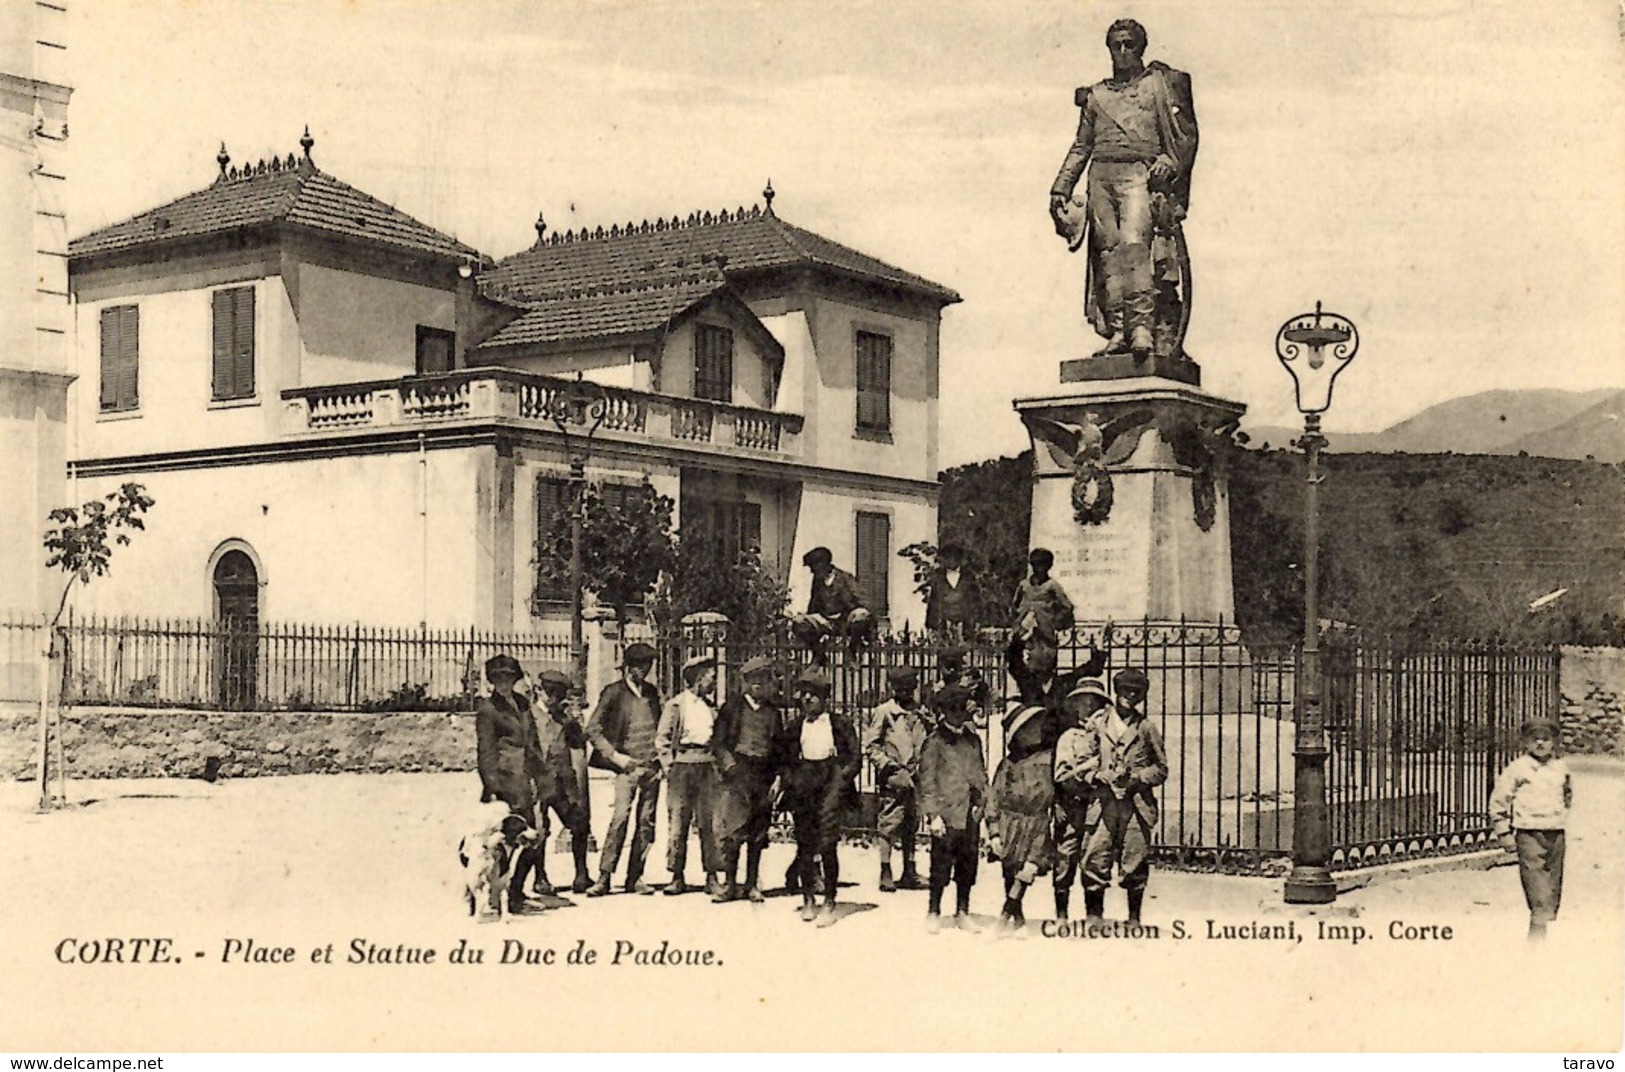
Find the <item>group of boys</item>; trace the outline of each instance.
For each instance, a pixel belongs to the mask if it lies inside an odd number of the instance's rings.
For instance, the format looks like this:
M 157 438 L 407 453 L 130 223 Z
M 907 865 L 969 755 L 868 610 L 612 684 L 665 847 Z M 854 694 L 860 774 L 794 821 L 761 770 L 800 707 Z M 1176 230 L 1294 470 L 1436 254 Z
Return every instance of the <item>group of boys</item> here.
M 843 816 L 855 801 L 861 746 L 852 720 L 829 709 L 830 681 L 816 669 L 804 672 L 794 681 L 786 702 L 775 663 L 764 656 L 742 665 L 743 689 L 716 705 L 716 657 L 700 654 L 682 665 L 682 691 L 663 701 L 649 677 L 656 651 L 646 643 L 632 643 L 623 654 L 620 677 L 604 689 L 584 729 L 563 713 L 569 680 L 551 670 L 537 676 L 534 702 L 513 688 L 524 673 L 512 656 L 499 655 L 486 664 L 493 693 L 480 703 L 476 719 L 483 800 L 499 799 L 533 825 L 554 811 L 569 832 L 577 868 L 572 891 L 599 898 L 611 892 L 623 851 L 628 855 L 623 887 L 628 893 L 677 895 L 689 892 L 687 862 L 690 832 L 698 832 L 705 890 L 717 903 L 764 900 L 760 866 L 775 809 L 784 804 L 792 813 L 798 850 L 786 884 L 803 894 L 802 918 L 832 924 L 839 877 L 837 847 Z M 584 791 L 569 755 L 572 748 L 590 750 L 589 763 L 614 773 L 614 799 L 594 881 L 585 861 L 589 842 Z M 551 896 L 540 853 L 532 849 L 519 860 L 508 889 L 508 906 L 518 914 L 537 909 L 526 895 Z M 667 787 L 669 880 L 660 890 L 643 880 L 653 840 L 662 783 Z
M 979 728 L 982 700 L 975 690 L 957 682 L 938 688 L 924 706 L 916 698 L 917 677 L 909 670 L 891 673 L 892 697 L 873 712 L 863 749 L 874 768 L 877 794 L 881 890 L 928 888 L 927 928 L 940 930 L 943 895 L 951 881 L 957 889 L 953 926 L 978 930 L 969 913 L 969 898 L 976 879 L 985 818 L 993 856 L 1012 856 L 1011 847 L 1001 844 L 1007 814 L 1021 811 L 1021 801 L 1000 801 L 1001 778 L 989 781 Z M 1127 895 L 1129 922 L 1138 923 L 1150 869 L 1150 838 L 1158 815 L 1154 791 L 1168 776 L 1161 736 L 1142 710 L 1149 684 L 1144 673 L 1131 667 L 1114 675 L 1115 698 L 1100 679 L 1071 678 L 1051 713 L 1063 729 L 1053 746 L 1053 766 L 1039 777 L 1052 778 L 1053 794 L 1036 796 L 1054 805 L 1039 808 L 1039 822 L 1052 824 L 1023 883 L 1053 867 L 1057 917 L 1068 918 L 1071 886 L 1081 878 L 1088 920 L 1102 921 L 1106 894 L 1115 868 Z M 915 837 L 922 825 L 930 837 L 930 879 L 920 883 L 914 860 Z M 1020 930 L 1020 908 L 1010 909 L 1007 889 L 1007 929 Z M 895 877 L 890 863 L 894 846 L 902 851 L 902 878 Z M 1007 866 L 1007 888 L 1021 869 Z

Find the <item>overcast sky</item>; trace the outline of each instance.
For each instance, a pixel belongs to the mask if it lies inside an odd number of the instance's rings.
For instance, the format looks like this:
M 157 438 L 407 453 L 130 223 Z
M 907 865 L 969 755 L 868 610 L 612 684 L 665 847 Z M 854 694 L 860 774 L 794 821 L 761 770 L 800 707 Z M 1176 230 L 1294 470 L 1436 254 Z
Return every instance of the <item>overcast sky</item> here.
M 782 217 L 955 288 L 966 300 L 944 314 L 942 420 L 945 465 L 1018 451 L 1027 443 L 1008 400 L 1056 388 L 1058 362 L 1100 345 L 1081 317 L 1082 264 L 1051 231 L 1046 193 L 1077 125 L 1071 90 L 1109 74 L 1103 31 L 1114 17 L 1135 16 L 1150 30 L 1149 55 L 1192 73 L 1202 139 L 1187 230 L 1197 284 L 1188 348 L 1202 365 L 1206 389 L 1246 402 L 1259 423 L 1295 421 L 1289 380 L 1272 355 L 1277 325 L 1320 300 L 1359 323 L 1363 349 L 1339 383 L 1331 430 L 1376 430 L 1443 399 L 1488 388 L 1625 386 L 1625 51 L 1620 0 L 1518 2 L 998 3 L 953 2 L 411 3 L 388 0 L 287 0 L 274 4 L 73 0 L 70 227 L 80 234 L 208 184 L 222 139 L 237 162 L 293 151 L 308 121 L 322 168 L 499 258 L 531 244 L 539 209 L 556 230 L 752 204 L 770 176 Z

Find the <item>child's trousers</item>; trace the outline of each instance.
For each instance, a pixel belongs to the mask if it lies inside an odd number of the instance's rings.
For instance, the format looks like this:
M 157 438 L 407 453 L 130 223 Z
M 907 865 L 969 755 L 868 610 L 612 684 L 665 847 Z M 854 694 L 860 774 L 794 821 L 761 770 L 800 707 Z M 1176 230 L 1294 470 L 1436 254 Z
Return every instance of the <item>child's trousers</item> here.
M 932 836 L 930 850 L 929 909 L 932 914 L 940 913 L 943 893 L 951 880 L 956 884 L 956 910 L 961 913 L 968 911 L 970 891 L 976 880 L 978 865 L 978 831 L 974 826 L 963 830 L 948 829 L 944 836 Z
M 1518 829 L 1513 831 L 1521 881 L 1533 923 L 1545 923 L 1555 919 L 1560 905 L 1565 849 L 1565 832 L 1561 830 Z

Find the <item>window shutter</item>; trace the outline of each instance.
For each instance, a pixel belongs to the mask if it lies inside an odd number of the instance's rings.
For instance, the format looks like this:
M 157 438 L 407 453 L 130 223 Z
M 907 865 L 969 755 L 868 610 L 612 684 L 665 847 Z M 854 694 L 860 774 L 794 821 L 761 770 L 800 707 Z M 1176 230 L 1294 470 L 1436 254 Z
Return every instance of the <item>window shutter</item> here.
M 733 383 L 733 333 L 729 329 L 700 323 L 696 328 L 694 390 L 694 397 L 731 403 Z
M 212 396 L 216 401 L 233 397 L 232 324 L 232 291 L 219 290 L 212 293 L 213 323 Z
M 254 345 L 255 293 L 253 287 L 240 287 L 212 292 L 213 332 L 212 397 L 217 401 L 252 397 L 255 390 L 255 349 Z
M 255 392 L 255 355 L 254 351 L 255 291 L 251 286 L 235 289 L 236 298 L 233 320 L 233 354 L 235 397 L 244 398 L 252 396 Z
M 537 542 L 539 546 L 567 516 L 569 486 L 566 480 L 556 477 L 544 475 L 538 477 L 536 485 Z M 562 600 L 569 597 L 565 584 L 561 583 L 539 585 L 539 595 L 545 600 Z
M 857 575 L 860 591 L 867 607 L 878 617 L 888 616 L 889 612 L 889 600 L 890 520 L 888 515 L 861 512 L 856 515 Z
M 139 326 L 138 305 L 104 307 L 100 314 L 100 409 L 104 411 L 119 411 L 136 409 L 138 401 Z
M 871 431 L 890 431 L 890 415 L 892 340 L 889 336 L 860 331 L 856 338 L 857 428 Z
M 120 316 L 118 307 L 106 307 L 100 311 L 100 409 L 105 411 L 117 408 L 118 392 L 118 373 Z
M 139 308 L 135 304 L 121 307 L 120 314 L 117 386 L 118 396 L 117 406 L 121 409 L 136 409 L 139 404 Z
M 747 501 L 739 504 L 739 519 L 737 548 L 741 551 L 752 547 L 760 552 L 762 548 L 761 504 Z

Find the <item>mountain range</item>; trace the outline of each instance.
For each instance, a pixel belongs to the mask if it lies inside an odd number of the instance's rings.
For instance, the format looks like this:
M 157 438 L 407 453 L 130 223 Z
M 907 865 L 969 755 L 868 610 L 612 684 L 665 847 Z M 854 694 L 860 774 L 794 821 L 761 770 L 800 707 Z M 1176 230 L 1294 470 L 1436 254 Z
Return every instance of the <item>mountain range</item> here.
M 1581 392 L 1552 389 L 1492 390 L 1439 403 L 1381 431 L 1360 433 L 1328 433 L 1329 449 L 1339 453 L 1490 454 L 1534 456 L 1615 463 L 1625 462 L 1625 389 L 1607 388 Z M 1275 426 L 1244 427 L 1250 446 L 1286 448 L 1301 434 L 1299 430 Z

